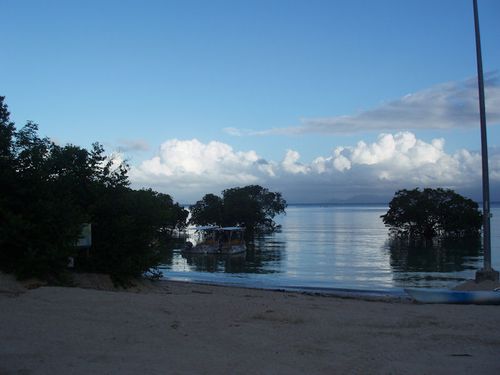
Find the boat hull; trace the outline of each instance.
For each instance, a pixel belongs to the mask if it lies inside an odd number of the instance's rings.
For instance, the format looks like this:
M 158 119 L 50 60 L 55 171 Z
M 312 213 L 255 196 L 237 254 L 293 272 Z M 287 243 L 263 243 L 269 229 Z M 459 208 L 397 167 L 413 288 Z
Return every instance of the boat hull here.
M 243 244 L 239 245 L 234 245 L 227 247 L 222 247 L 221 252 L 223 254 L 227 254 L 232 255 L 237 254 L 241 254 L 246 252 L 246 246 Z
M 219 247 L 217 246 L 210 245 L 204 244 L 200 244 L 193 247 L 187 247 L 182 251 L 184 252 L 192 254 L 214 254 L 219 253 Z
M 187 247 L 183 249 L 183 253 L 194 254 L 220 254 L 231 255 L 242 254 L 246 252 L 246 247 L 244 244 L 240 245 L 225 246 L 221 247 L 217 246 L 202 244 L 200 244 L 193 247 Z
M 448 304 L 471 304 L 494 305 L 500 305 L 500 291 L 458 291 L 443 289 L 433 289 L 409 288 L 404 291 L 411 296 L 416 301 L 421 303 Z
M 222 227 L 207 226 L 203 227 L 195 227 L 194 229 L 198 235 L 198 238 L 194 238 L 193 242 L 187 241 L 183 250 L 183 253 L 192 254 L 220 254 L 229 255 L 242 254 L 246 252 L 246 245 L 244 239 L 244 228 L 240 227 Z

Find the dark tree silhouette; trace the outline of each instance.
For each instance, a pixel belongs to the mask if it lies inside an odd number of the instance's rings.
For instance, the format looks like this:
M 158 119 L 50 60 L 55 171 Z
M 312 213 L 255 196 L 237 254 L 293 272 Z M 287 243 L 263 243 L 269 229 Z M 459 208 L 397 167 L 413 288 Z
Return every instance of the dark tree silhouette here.
M 385 225 L 390 228 L 392 234 L 399 236 L 418 237 L 426 239 L 430 239 L 436 236 L 447 237 L 462 237 L 474 235 L 478 235 L 481 228 L 482 218 L 476 202 L 462 196 L 451 190 L 442 188 L 434 189 L 427 188 L 421 191 L 417 188 L 412 190 L 398 190 L 390 203 L 388 212 L 381 216 Z
M 119 163 L 105 155 L 103 147 L 95 142 L 91 151 L 72 145 L 59 146 L 49 140 L 38 136 L 38 126 L 31 121 L 18 131 L 10 120 L 7 106 L 4 102 L 4 96 L 0 98 L 0 270 L 16 273 L 20 277 L 37 277 L 59 281 L 66 273 L 69 256 L 77 256 L 77 265 L 80 269 L 108 273 L 117 281 L 124 283 L 130 278 L 141 274 L 157 266 L 159 260 L 157 247 L 170 238 L 171 231 L 186 225 L 187 212 L 167 195 L 148 190 L 133 190 L 129 188 L 127 163 Z M 84 257 L 75 247 L 84 223 L 92 223 L 92 246 Z
M 190 223 L 197 225 L 220 225 L 223 221 L 223 200 L 219 197 L 213 194 L 206 194 L 201 200 L 197 201 L 194 205 L 190 206 L 191 216 Z
M 192 216 L 190 220 L 192 224 L 200 225 L 213 224 L 227 226 L 233 226 L 237 225 L 244 226 L 250 234 L 257 232 L 274 231 L 279 228 L 272 219 L 278 214 L 285 213 L 287 203 L 282 197 L 281 193 L 270 192 L 269 190 L 258 185 L 251 185 L 249 186 L 232 188 L 224 190 L 221 198 L 211 194 L 206 195 L 194 205 L 190 207 Z

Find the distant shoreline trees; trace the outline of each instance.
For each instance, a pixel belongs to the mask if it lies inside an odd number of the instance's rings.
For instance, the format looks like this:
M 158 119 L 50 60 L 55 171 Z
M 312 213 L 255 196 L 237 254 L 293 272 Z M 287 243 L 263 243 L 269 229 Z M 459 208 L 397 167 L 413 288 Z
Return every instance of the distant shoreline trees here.
M 190 224 L 201 225 L 242 226 L 246 228 L 246 232 L 250 235 L 261 232 L 272 232 L 278 230 L 279 226 L 274 222 L 273 218 L 277 215 L 285 212 L 287 204 L 281 193 L 271 192 L 269 190 L 258 185 L 251 185 L 243 187 L 237 187 L 224 190 L 221 197 L 211 194 L 207 194 L 200 200 L 190 207 L 191 215 Z
M 391 234 L 400 237 L 431 239 L 435 237 L 443 237 L 460 238 L 479 235 L 482 224 L 482 216 L 478 208 L 477 203 L 456 193 L 452 190 L 440 188 L 436 189 L 426 188 L 422 190 L 417 188 L 412 190 L 398 190 L 390 203 L 388 212 L 381 216 L 385 225 L 390 228 Z
M 81 270 L 108 273 L 118 282 L 124 282 L 156 267 L 159 262 L 158 246 L 168 240 L 173 229 L 185 227 L 188 213 L 168 195 L 149 190 L 133 190 L 129 187 L 128 164 L 105 157 L 103 147 L 96 142 L 90 151 L 74 145 L 59 146 L 47 138 L 39 138 L 37 125 L 31 121 L 17 131 L 2 96 L 0 98 L 0 270 L 15 273 L 19 278 L 36 277 L 57 281 L 65 276 L 69 256 L 76 256 Z M 92 244 L 87 256 L 81 256 L 75 248 L 83 223 L 92 223 Z

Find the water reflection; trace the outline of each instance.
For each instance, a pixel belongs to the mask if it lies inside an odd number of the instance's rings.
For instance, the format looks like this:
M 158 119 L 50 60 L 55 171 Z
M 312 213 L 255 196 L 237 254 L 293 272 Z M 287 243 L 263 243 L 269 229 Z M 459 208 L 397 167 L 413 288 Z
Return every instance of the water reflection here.
M 400 239 L 391 239 L 386 242 L 390 252 L 390 264 L 395 272 L 455 272 L 473 268 L 470 264 L 471 259 L 477 260 L 480 254 L 481 244 L 479 238 L 473 239 L 433 241 L 411 241 Z
M 177 272 L 187 272 L 191 271 L 217 273 L 230 273 L 263 274 L 280 273 L 283 260 L 285 254 L 286 254 L 284 241 L 277 241 L 270 235 L 258 237 L 247 243 L 247 253 L 230 255 L 224 254 L 190 254 L 181 251 L 185 241 L 178 241 L 162 253 L 162 269 L 169 270 Z
M 244 272 L 255 273 L 278 273 L 283 272 L 283 264 L 286 257 L 286 242 L 278 240 L 272 235 L 264 235 L 255 238 L 247 244 L 247 270 Z
M 224 254 L 191 254 L 181 253 L 180 256 L 185 259 L 190 268 L 195 271 L 214 272 L 238 273 L 244 271 L 245 254 L 226 255 Z
M 247 244 L 247 251 L 243 257 L 236 258 L 220 255 L 186 255 L 181 252 L 182 242 L 165 251 L 162 269 L 168 277 L 168 272 L 201 273 L 219 274 L 263 282 L 292 282 L 296 284 L 359 288 L 384 288 L 418 286 L 439 287 L 452 287 L 466 279 L 473 278 L 476 270 L 483 265 L 480 240 L 435 242 L 430 244 L 388 240 L 388 231 L 379 217 L 388 209 L 383 206 L 331 206 L 292 206 L 287 209 L 287 215 L 277 219 L 282 226 L 282 232 L 255 238 Z M 493 267 L 500 270 L 500 238 L 499 207 L 495 207 L 492 223 L 492 253 Z
M 399 239 L 391 239 L 387 241 L 386 246 L 390 254 L 390 265 L 393 270 L 393 278 L 397 286 L 406 286 L 410 285 L 442 287 L 448 287 L 465 279 L 472 277 L 481 259 L 481 243 L 479 237 L 459 240 L 425 241 L 411 241 Z

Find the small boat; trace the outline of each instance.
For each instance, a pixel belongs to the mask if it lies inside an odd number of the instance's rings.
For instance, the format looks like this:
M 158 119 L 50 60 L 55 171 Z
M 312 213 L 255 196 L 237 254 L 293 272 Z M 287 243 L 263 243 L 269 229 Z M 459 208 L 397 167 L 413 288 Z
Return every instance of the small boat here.
M 207 226 L 191 228 L 194 230 L 195 234 L 190 240 L 186 242 L 183 252 L 191 254 L 227 254 L 229 255 L 246 253 L 246 245 L 244 239 L 244 227 L 229 227 Z
M 471 304 L 494 305 L 500 304 L 500 291 L 496 290 L 490 291 L 459 291 L 444 289 L 406 288 L 405 292 L 411 296 L 416 301 L 421 303 L 460 304 Z

